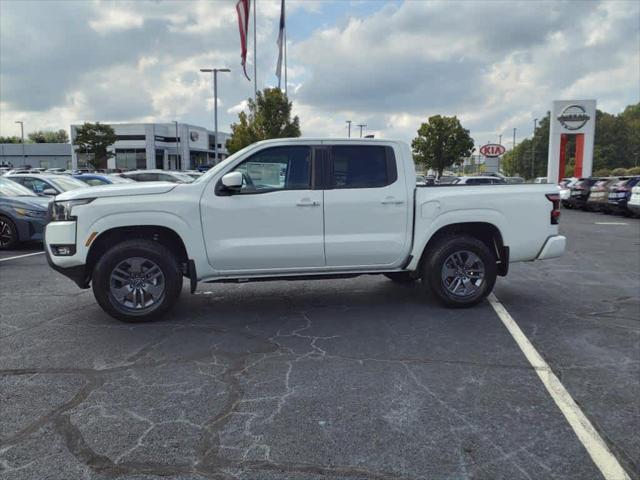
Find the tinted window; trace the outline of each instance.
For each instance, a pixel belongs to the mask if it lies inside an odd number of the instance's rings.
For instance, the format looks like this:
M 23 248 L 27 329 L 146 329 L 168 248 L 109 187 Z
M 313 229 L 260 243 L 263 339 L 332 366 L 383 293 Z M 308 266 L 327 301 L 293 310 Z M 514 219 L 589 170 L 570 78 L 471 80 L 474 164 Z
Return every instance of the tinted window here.
M 23 177 L 21 183 L 26 187 L 30 189 L 36 193 L 42 193 L 46 189 L 52 188 L 52 186 L 42 180 L 29 177 Z
M 237 166 L 234 170 L 243 173 L 242 193 L 257 193 L 276 190 L 310 189 L 311 167 L 311 148 L 306 146 L 293 146 L 289 147 L 276 147 L 262 150 Z
M 332 164 L 331 181 L 333 188 L 373 188 L 386 186 L 394 182 L 397 178 L 395 163 L 391 149 L 381 146 L 349 145 L 351 146 L 333 146 L 331 150 Z
M 477 178 L 471 178 L 466 181 L 466 184 L 471 185 L 487 184 L 491 183 L 491 179 Z

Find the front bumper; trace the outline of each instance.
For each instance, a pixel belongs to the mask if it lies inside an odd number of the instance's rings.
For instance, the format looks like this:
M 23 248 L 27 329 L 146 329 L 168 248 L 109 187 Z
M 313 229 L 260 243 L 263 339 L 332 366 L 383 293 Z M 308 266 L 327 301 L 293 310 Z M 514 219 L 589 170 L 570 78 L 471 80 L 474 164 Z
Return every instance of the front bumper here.
M 52 249 L 52 245 L 60 245 L 73 246 L 75 250 L 83 250 L 78 248 L 77 239 L 77 226 L 75 221 L 62 221 L 58 222 L 50 222 L 45 229 L 44 242 L 45 252 L 48 264 L 56 271 L 68 277 L 81 288 L 85 289 L 89 287 L 89 278 L 87 278 L 84 256 L 84 251 L 77 251 L 72 255 L 64 256 L 54 255 Z
M 566 248 L 566 237 L 561 235 L 556 235 L 548 238 L 540 252 L 537 257 L 538 260 L 542 260 L 546 259 L 555 258 L 562 256 L 565 252 Z
M 62 267 L 54 263 L 48 246 L 45 246 L 45 253 L 47 261 L 50 267 L 73 281 L 79 287 L 83 289 L 89 288 L 89 278 L 87 278 L 85 265 L 80 265 L 69 267 Z

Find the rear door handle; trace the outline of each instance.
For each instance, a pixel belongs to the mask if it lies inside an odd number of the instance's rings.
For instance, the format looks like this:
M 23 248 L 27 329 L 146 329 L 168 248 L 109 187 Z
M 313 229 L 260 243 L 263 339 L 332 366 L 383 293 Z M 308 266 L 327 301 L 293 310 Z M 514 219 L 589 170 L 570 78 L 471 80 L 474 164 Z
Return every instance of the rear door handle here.
M 320 202 L 312 201 L 314 202 L 300 202 L 296 203 L 297 206 L 302 207 L 315 207 L 320 206 Z
M 400 200 L 385 200 L 381 202 L 384 205 L 400 205 L 404 204 L 404 201 Z

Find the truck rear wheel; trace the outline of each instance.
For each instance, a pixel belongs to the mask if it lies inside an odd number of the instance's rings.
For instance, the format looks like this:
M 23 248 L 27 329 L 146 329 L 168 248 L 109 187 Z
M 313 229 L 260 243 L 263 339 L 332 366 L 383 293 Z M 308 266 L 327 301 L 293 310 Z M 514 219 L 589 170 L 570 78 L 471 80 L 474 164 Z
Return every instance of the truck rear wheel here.
M 182 275 L 177 260 L 167 248 L 157 242 L 143 239 L 134 239 L 117 244 L 107 251 L 96 264 L 92 276 L 92 285 L 95 298 L 102 308 L 113 317 L 126 322 L 144 322 L 158 319 L 174 305 L 182 289 Z
M 458 236 L 445 237 L 436 243 L 429 251 L 423 265 L 423 284 L 429 289 L 439 302 L 449 307 L 460 308 L 470 307 L 480 302 L 492 291 L 495 284 L 497 274 L 496 259 L 491 250 L 481 241 L 471 236 L 462 235 Z

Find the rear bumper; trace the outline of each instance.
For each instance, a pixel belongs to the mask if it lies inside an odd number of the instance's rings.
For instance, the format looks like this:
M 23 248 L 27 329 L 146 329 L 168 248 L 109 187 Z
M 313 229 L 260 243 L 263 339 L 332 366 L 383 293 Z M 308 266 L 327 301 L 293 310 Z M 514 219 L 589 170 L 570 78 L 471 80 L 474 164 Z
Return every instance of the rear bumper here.
M 640 204 L 630 203 L 631 202 L 627 203 L 627 208 L 634 213 L 639 214 L 640 212 Z
M 537 257 L 538 260 L 542 260 L 546 259 L 555 258 L 562 256 L 565 252 L 566 248 L 566 237 L 561 235 L 556 235 L 548 238 L 540 252 Z

